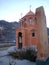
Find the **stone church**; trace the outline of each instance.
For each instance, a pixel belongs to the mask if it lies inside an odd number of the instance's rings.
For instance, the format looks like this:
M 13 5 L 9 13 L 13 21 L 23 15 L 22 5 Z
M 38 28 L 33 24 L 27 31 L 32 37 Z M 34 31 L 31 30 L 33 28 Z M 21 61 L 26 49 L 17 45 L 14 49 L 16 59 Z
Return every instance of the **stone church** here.
M 38 7 L 35 12 L 35 13 L 30 10 L 26 15 L 19 20 L 19 26 L 17 30 L 16 31 L 16 46 L 20 49 L 26 47 L 31 47 L 37 50 L 37 56 L 40 58 L 44 58 L 46 56 L 47 52 L 48 39 L 47 28 L 46 22 L 46 18 L 43 6 L 39 7 Z

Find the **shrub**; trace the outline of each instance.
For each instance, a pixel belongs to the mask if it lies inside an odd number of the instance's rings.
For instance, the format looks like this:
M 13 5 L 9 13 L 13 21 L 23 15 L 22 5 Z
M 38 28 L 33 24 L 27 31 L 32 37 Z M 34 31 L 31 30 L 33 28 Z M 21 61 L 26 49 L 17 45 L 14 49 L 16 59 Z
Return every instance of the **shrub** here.
M 14 52 L 10 54 L 13 58 L 22 59 L 26 59 L 32 61 L 36 61 L 36 56 L 37 58 L 36 53 L 37 55 L 36 51 L 29 49 L 25 50 L 27 51 L 22 50 L 24 51 L 21 50 Z
M 36 56 L 37 58 L 36 54 L 37 53 L 33 50 L 28 49 L 26 52 L 26 56 L 25 54 L 27 60 L 34 61 L 36 61 Z

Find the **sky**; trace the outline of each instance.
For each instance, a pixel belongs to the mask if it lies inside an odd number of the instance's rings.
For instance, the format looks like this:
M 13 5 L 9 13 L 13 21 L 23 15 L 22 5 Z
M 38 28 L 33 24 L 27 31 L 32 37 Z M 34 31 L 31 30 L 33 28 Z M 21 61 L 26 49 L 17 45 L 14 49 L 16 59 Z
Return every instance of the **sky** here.
M 30 7 L 31 4 L 31 9 L 35 14 L 36 8 L 37 8 L 41 6 L 45 7 L 44 8 L 46 17 L 47 27 L 49 27 L 49 0 L 0 0 L 0 20 L 5 20 L 9 22 L 17 21 L 18 22 L 20 18 L 24 16 L 28 11 L 29 13 Z

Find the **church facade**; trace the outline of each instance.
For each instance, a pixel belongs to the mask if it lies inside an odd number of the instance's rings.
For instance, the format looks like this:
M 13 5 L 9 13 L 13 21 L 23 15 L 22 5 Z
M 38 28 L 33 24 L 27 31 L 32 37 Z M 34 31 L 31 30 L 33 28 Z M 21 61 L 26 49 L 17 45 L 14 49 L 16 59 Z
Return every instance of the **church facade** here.
M 32 47 L 37 50 L 37 56 L 43 58 L 43 56 L 46 56 L 43 54 L 47 54 L 44 52 L 46 52 L 46 48 L 45 47 L 47 46 L 48 42 L 48 36 L 47 31 L 46 18 L 44 11 L 44 9 L 41 5 L 41 7 L 38 7 L 35 12 L 34 14 L 31 10 L 25 15 L 25 16 L 21 18 L 19 22 L 19 26 L 17 30 L 16 31 L 16 46 L 20 49 L 26 47 Z

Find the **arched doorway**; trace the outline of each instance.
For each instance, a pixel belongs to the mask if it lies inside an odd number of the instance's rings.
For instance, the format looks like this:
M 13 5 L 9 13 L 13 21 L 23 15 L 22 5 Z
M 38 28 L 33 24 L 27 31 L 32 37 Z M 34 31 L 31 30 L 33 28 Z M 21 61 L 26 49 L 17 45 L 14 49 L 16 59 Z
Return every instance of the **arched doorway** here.
M 18 34 L 18 48 L 20 48 L 21 50 L 22 46 L 22 33 L 20 31 Z

